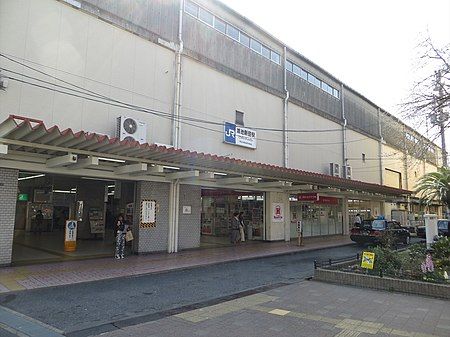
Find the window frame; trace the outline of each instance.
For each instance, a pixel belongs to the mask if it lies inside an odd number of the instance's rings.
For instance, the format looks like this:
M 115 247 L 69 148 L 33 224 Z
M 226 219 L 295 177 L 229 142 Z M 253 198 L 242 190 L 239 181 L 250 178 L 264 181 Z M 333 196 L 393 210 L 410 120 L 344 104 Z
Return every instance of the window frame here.
M 245 126 L 244 123 L 244 112 L 237 110 L 235 110 L 235 124 L 243 127 Z

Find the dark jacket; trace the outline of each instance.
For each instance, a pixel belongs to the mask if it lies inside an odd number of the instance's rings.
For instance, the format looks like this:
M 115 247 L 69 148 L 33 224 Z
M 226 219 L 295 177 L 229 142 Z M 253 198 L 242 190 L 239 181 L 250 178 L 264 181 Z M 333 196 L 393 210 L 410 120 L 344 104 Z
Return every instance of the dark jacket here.
M 239 227 L 240 223 L 239 219 L 236 219 L 236 217 L 233 217 L 232 220 L 231 229 L 234 230 L 239 230 Z

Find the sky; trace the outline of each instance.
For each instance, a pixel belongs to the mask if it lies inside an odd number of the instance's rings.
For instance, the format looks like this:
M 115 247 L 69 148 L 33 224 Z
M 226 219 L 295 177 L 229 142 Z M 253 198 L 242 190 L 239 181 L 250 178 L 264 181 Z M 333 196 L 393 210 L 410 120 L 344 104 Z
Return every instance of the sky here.
M 450 0 L 379 0 L 375 1 L 361 0 L 279 0 L 275 1 L 253 0 L 220 0 L 320 66 L 391 114 L 401 117 L 400 105 L 407 97 L 414 83 L 424 75 L 417 71 L 419 50 L 417 46 L 428 34 L 438 47 L 450 43 Z

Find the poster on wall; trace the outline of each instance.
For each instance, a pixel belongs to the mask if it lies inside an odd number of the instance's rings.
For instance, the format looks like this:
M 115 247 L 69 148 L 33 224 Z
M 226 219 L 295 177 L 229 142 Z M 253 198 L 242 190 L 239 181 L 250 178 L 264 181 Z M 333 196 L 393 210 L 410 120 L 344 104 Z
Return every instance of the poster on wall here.
M 283 222 L 284 220 L 284 203 L 273 203 L 272 206 L 273 222 Z
M 141 205 L 141 211 L 140 228 L 147 228 L 156 227 L 156 201 L 154 200 L 142 200 Z

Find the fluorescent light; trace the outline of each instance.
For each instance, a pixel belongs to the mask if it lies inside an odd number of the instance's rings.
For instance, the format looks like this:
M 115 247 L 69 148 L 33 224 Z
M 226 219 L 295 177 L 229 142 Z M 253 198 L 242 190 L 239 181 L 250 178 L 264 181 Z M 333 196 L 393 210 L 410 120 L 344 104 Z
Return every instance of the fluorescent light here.
M 109 185 L 106 187 L 110 188 L 114 188 L 116 186 L 114 185 Z
M 31 179 L 43 177 L 46 175 L 44 174 L 40 174 L 38 175 L 37 175 L 25 177 L 18 178 L 18 181 Z
M 163 166 L 163 168 L 176 170 L 180 170 L 180 168 L 178 167 L 167 166 Z
M 109 191 L 108 196 L 112 196 L 116 193 L 113 191 L 111 192 L 110 193 Z
M 125 163 L 125 161 L 123 160 L 116 159 L 110 158 L 100 157 L 97 159 L 104 161 L 106 161 L 118 163 Z
M 54 193 L 61 193 L 72 194 L 76 194 L 76 191 L 66 190 L 53 190 Z
M 215 176 L 216 175 L 223 176 L 227 176 L 227 174 L 225 173 L 217 172 L 213 172 Z

